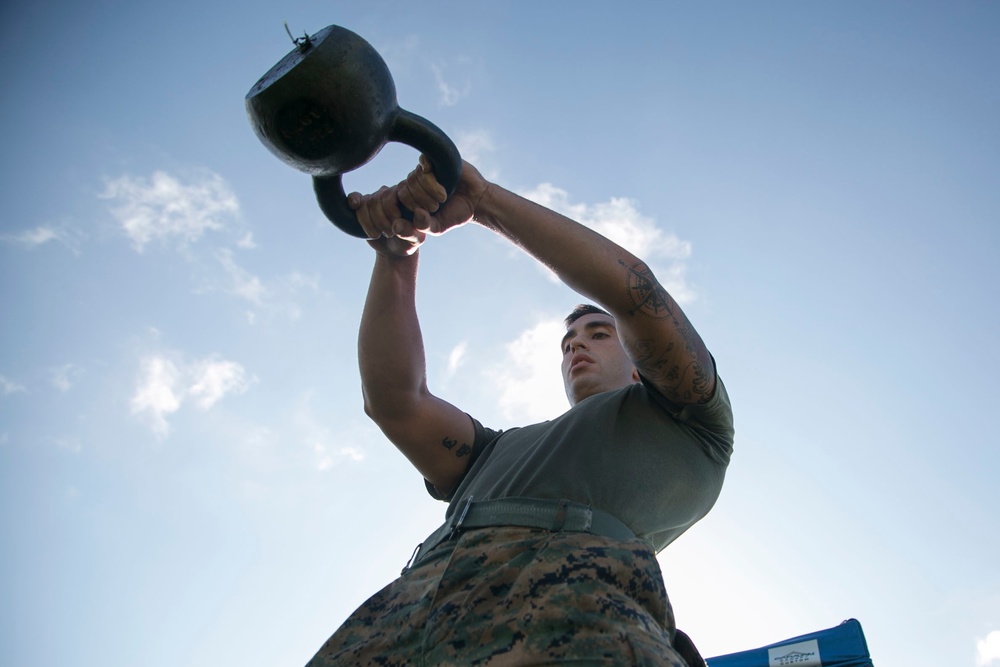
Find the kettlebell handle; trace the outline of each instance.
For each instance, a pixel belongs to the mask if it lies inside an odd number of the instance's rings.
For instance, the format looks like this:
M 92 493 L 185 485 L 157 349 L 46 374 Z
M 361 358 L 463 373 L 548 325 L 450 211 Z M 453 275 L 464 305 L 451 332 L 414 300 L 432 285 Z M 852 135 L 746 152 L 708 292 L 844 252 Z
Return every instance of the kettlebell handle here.
M 415 114 L 400 108 L 386 142 L 398 142 L 414 148 L 427 157 L 433 167 L 435 176 L 450 198 L 457 186 L 461 175 L 462 159 L 456 146 L 446 134 L 431 122 Z M 369 238 L 359 223 L 355 212 L 349 205 L 340 174 L 313 177 L 314 188 L 320 208 L 329 220 L 340 229 L 350 235 L 363 239 Z M 412 212 L 403 209 L 402 213 L 406 219 L 412 219 Z

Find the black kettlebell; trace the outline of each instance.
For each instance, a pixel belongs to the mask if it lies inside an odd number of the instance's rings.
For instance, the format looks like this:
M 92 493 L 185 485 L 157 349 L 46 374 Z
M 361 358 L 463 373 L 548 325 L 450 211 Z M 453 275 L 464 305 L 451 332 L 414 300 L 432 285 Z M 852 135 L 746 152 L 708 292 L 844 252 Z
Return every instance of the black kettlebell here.
M 248 117 L 257 136 L 271 152 L 290 165 L 313 176 L 314 187 L 320 207 L 328 219 L 345 232 L 359 238 L 367 238 L 347 200 L 341 176 L 367 163 L 389 142 L 399 142 L 415 148 L 427 157 L 433 166 L 436 179 L 451 196 L 461 176 L 462 161 L 456 146 L 443 131 L 425 119 L 398 107 L 394 83 L 386 64 L 374 48 L 358 35 L 342 27 L 331 25 L 313 35 L 294 40 L 296 47 L 264 75 L 251 89 L 245 98 Z

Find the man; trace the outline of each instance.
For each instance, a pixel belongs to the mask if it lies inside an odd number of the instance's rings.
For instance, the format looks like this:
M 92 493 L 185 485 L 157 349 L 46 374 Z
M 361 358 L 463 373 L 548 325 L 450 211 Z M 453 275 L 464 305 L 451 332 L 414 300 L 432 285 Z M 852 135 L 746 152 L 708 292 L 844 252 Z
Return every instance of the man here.
M 431 495 L 450 502 L 445 524 L 420 546 L 400 578 L 367 601 L 321 648 L 309 665 L 430 665 L 629 664 L 682 666 L 703 664 L 692 644 L 676 630 L 655 554 L 708 512 L 718 497 L 732 448 L 732 411 L 710 353 L 679 307 L 640 259 L 586 227 L 485 180 L 466 162 L 455 194 L 447 198 L 425 159 L 402 183 L 369 196 L 351 195 L 349 201 L 377 256 L 361 323 L 359 355 L 366 412 L 424 477 Z M 553 270 L 567 285 L 602 307 L 580 306 L 570 315 L 562 345 L 562 373 L 571 410 L 553 421 L 496 432 L 427 390 L 422 339 L 414 302 L 419 247 L 429 235 L 442 234 L 471 220 L 511 240 Z M 401 206 L 413 212 L 412 222 L 400 217 Z

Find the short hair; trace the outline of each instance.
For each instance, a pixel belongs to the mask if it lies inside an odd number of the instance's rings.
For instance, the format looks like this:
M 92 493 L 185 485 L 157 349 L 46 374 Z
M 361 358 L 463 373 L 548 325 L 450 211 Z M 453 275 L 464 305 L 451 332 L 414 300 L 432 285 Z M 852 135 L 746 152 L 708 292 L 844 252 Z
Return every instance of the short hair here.
M 584 316 L 594 314 L 601 314 L 614 318 L 611 314 L 604 310 L 596 306 L 589 304 L 580 304 L 565 318 L 564 323 L 566 327 L 570 326 L 577 320 Z

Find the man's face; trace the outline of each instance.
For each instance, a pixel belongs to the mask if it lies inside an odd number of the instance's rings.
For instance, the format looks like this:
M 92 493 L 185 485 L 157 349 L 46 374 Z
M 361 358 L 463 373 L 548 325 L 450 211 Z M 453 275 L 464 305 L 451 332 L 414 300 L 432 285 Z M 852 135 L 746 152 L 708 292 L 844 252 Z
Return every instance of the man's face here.
M 638 373 L 620 343 L 613 318 L 602 314 L 589 314 L 581 317 L 570 325 L 562 342 L 562 371 L 566 394 L 572 406 L 586 398 L 603 392 L 624 387 L 638 380 Z

